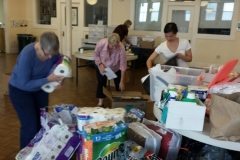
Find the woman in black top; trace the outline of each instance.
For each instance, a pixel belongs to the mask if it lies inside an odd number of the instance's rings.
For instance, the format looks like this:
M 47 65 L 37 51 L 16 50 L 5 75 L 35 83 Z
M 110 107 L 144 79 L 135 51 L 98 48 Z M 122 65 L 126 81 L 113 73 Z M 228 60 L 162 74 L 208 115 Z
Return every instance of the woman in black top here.
M 118 25 L 114 30 L 113 33 L 116 33 L 120 36 L 120 40 L 122 43 L 123 39 L 127 44 L 132 45 L 132 43 L 128 40 L 127 35 L 128 37 L 128 29 L 132 24 L 133 23 L 129 20 L 127 20 L 123 23 L 125 24 Z

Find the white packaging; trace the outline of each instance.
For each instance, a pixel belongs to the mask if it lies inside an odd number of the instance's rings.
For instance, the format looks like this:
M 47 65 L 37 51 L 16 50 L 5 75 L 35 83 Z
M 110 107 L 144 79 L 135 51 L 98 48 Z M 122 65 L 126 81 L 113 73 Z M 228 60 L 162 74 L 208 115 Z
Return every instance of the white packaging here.
M 77 121 L 78 129 L 79 133 L 82 133 L 82 129 L 85 124 L 88 124 L 102 121 L 113 120 L 123 120 L 124 122 L 125 113 L 126 115 L 126 110 L 121 108 L 107 109 L 106 109 L 99 107 L 84 107 L 83 109 L 82 107 L 78 113 L 77 117 Z
M 202 131 L 203 129 L 205 114 L 206 110 L 206 106 L 198 99 L 196 99 L 196 100 L 198 104 L 190 102 L 174 101 L 169 101 L 168 104 L 168 111 L 167 115 L 166 124 L 165 123 L 166 128 L 175 129 L 191 130 L 198 131 Z

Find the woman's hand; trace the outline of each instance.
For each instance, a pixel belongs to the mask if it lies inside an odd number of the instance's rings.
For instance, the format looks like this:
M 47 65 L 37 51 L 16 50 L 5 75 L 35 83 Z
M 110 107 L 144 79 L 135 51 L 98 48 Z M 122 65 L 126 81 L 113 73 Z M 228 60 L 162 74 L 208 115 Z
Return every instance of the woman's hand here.
M 62 82 L 60 83 L 56 86 L 54 88 L 56 89 L 54 90 L 59 89 L 62 87 L 62 86 Z
M 101 73 L 104 73 L 105 72 L 105 68 L 106 68 L 104 64 L 102 64 L 104 63 L 100 64 L 99 68 Z
M 125 85 L 123 81 L 120 81 L 119 88 L 122 92 L 123 91 L 125 90 Z
M 52 72 L 47 78 L 49 82 L 60 82 L 65 78 L 62 76 L 58 76 L 53 73 L 55 72 Z

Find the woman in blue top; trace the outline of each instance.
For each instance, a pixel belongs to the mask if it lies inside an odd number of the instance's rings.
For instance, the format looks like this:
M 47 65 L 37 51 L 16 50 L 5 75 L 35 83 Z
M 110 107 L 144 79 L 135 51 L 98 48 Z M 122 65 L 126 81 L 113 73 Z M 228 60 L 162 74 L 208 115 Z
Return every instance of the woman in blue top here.
M 40 37 L 40 42 L 32 43 L 28 45 L 22 50 L 17 59 L 17 62 L 12 72 L 9 82 L 9 91 L 10 99 L 16 111 L 21 124 L 20 133 L 20 149 L 24 148 L 31 141 L 41 128 L 40 119 L 40 108 L 48 107 L 48 93 L 41 90 L 41 86 L 49 82 L 58 81 L 56 82 L 62 81 L 64 77 L 60 76 L 56 76 L 53 72 L 49 75 L 49 71 L 50 71 L 54 63 L 58 60 L 60 56 L 59 51 L 59 41 L 57 36 L 52 32 L 44 32 Z

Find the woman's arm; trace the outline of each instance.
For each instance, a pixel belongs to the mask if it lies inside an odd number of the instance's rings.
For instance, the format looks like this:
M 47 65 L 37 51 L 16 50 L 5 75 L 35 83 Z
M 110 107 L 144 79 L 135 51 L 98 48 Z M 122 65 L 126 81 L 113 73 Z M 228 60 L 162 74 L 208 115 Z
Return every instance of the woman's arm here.
M 133 44 L 129 41 L 127 35 L 126 37 L 125 35 L 124 40 L 127 44 L 131 45 Z
M 151 68 L 152 68 L 154 59 L 158 56 L 158 54 L 155 50 L 148 59 L 146 63 L 148 70 Z
M 125 78 L 125 71 L 121 71 L 121 78 L 120 82 L 119 87 L 121 91 L 125 90 L 125 80 L 124 82 Z
M 192 54 L 191 49 L 190 49 L 186 51 L 185 55 L 181 54 L 182 53 L 177 53 L 177 57 L 187 62 L 191 62 L 192 60 Z

